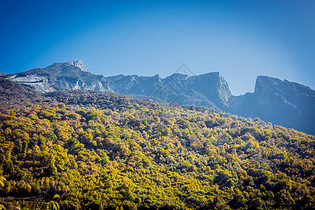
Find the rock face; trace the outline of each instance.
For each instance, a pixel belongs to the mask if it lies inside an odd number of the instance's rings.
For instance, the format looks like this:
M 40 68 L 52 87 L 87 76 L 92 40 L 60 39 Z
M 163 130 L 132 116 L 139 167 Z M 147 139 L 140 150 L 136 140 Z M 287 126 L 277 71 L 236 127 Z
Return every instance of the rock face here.
M 250 93 L 240 96 L 233 96 L 229 101 L 227 111 L 241 116 L 254 118 L 258 117 L 265 121 L 275 124 L 279 124 L 290 128 L 294 128 L 308 133 L 315 134 L 315 91 L 306 86 L 285 80 L 283 81 L 279 79 L 263 76 L 258 76 L 256 82 L 254 93 Z
M 35 69 L 28 71 L 11 75 L 4 76 L 12 81 L 34 88 L 36 91 L 45 92 L 50 92 L 67 90 L 84 89 L 104 91 L 109 91 L 109 88 L 103 75 L 95 75 L 90 73 L 81 61 L 70 61 L 72 62 L 60 63 L 56 63 L 43 69 Z
M 122 94 L 142 95 L 157 98 L 165 102 L 174 104 L 204 106 L 216 109 L 221 109 L 227 106 L 228 99 L 232 96 L 227 83 L 219 73 L 210 73 L 202 75 L 189 77 L 189 76 L 177 73 L 163 79 L 158 75 L 150 77 L 143 77 L 134 75 L 132 76 L 124 76 L 122 75 L 106 78 L 111 89 L 115 92 Z

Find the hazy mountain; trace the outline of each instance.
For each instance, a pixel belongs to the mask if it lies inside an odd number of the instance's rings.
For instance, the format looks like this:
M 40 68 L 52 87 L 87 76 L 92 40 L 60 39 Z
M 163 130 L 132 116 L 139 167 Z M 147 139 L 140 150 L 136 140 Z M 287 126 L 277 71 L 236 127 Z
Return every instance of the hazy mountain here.
M 279 124 L 287 127 L 291 127 L 309 133 L 315 133 L 315 91 L 306 86 L 296 83 L 265 76 L 258 76 L 256 82 L 254 93 L 250 93 L 240 96 L 232 96 L 229 102 L 227 111 L 239 115 L 246 117 L 260 117 L 262 120 L 271 122 L 275 124 Z

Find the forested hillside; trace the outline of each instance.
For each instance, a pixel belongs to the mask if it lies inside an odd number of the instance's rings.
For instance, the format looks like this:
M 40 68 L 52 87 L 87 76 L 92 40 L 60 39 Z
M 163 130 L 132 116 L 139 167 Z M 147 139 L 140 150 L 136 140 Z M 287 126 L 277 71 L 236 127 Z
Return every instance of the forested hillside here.
M 258 119 L 248 119 L 208 109 L 188 106 L 169 106 L 150 101 L 136 99 L 111 93 L 92 91 L 53 92 L 42 96 L 30 96 L 22 101 L 17 97 L 1 103 L 0 118 L 0 208 L 45 209 L 203 209 L 315 209 L 315 137 L 301 132 L 264 122 Z

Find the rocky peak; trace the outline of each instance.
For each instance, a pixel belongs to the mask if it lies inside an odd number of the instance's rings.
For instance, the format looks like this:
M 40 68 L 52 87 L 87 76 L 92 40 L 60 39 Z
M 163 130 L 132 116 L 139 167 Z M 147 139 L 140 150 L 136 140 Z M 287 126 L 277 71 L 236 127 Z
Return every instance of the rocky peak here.
M 267 93 L 275 93 L 287 96 L 308 95 L 313 97 L 314 95 L 314 90 L 313 90 L 307 86 L 286 80 L 281 80 L 279 79 L 266 76 L 258 76 L 256 80 L 255 88 L 255 92 L 256 94 Z
M 271 92 L 275 92 L 275 90 L 281 88 L 284 82 L 283 81 L 279 79 L 266 76 L 258 76 L 256 80 L 255 89 L 255 93 L 268 92 L 273 91 Z
M 219 72 L 213 72 L 209 73 L 200 75 L 195 79 L 195 83 L 197 87 L 200 87 L 201 91 L 205 95 L 209 98 L 213 99 L 214 103 L 220 108 L 226 107 L 229 99 L 232 95 L 230 90 L 228 84 L 223 77 Z
M 84 64 L 81 60 L 77 60 L 79 61 L 70 61 L 63 64 L 63 67 L 73 66 L 78 67 L 81 71 L 85 72 L 88 72 L 88 70 Z

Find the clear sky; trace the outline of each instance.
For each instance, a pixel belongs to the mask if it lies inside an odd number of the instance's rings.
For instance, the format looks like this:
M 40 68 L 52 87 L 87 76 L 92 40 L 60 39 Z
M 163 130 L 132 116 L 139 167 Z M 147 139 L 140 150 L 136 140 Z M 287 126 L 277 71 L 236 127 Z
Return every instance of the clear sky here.
M 220 72 L 227 81 L 233 94 L 238 95 L 253 90 L 256 77 L 261 74 L 304 84 L 315 89 L 315 0 L 255 0 L 163 1 L 108 1 L 26 0 L 0 0 L 0 72 L 9 73 L 15 73 L 35 68 L 42 68 L 57 62 L 63 62 L 80 59 L 85 63 L 90 72 L 107 76 L 121 74 L 155 75 L 159 73 L 162 78 L 172 74 L 183 64 L 187 65 L 194 74 L 200 74 L 210 72 Z

